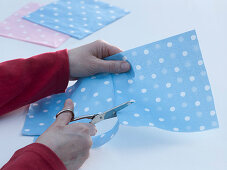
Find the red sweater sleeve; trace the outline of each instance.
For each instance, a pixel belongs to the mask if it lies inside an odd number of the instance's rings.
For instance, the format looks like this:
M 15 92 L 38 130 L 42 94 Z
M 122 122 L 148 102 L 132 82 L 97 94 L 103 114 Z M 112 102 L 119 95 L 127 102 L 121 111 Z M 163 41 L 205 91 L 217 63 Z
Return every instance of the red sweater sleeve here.
M 47 96 L 65 91 L 69 80 L 69 64 L 67 50 L 62 50 L 60 51 L 54 52 L 37 55 L 27 59 L 18 59 L 4 62 L 0 64 L 0 115 L 4 114 L 18 108 L 31 103 L 40 99 Z M 43 170 L 61 170 L 66 169 L 62 162 L 52 150 L 45 146 L 37 143 L 34 143 L 23 148 L 17 151 L 10 160 L 3 168 L 5 170 L 9 170 L 13 169 L 18 170 L 28 170 L 32 169 Z
M 36 101 L 46 96 L 58 93 L 64 92 L 68 84 L 69 78 L 69 64 L 67 51 L 66 49 L 60 51 L 41 54 L 32 57 L 27 59 L 18 59 L 4 62 L 0 63 L 0 116 L 6 113 Z
M 2 170 L 50 170 L 66 170 L 66 168 L 62 162 L 54 152 L 46 146 L 42 144 L 38 143 L 33 143 L 15 152 L 15 153 L 9 161 L 9 162 L 2 167 Z

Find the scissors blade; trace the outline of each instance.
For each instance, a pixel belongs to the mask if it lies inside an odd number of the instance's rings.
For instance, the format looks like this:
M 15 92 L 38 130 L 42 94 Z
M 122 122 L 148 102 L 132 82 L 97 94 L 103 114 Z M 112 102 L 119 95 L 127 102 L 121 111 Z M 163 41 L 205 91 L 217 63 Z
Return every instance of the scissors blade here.
M 121 110 L 130 105 L 135 102 L 133 101 L 130 101 L 126 102 L 111 109 L 103 113 L 99 114 L 96 116 L 95 115 L 94 119 L 90 122 L 94 124 L 106 119 L 109 119 L 117 116 L 117 114 L 116 113 Z

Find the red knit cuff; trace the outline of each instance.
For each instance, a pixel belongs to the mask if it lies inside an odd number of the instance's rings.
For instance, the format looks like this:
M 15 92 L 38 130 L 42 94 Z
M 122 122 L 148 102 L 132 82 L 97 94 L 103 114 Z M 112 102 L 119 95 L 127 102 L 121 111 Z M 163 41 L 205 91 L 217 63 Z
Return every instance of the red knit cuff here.
M 37 143 L 33 143 L 23 148 L 23 152 L 32 152 L 38 155 L 42 158 L 42 160 L 46 162 L 49 166 L 56 170 L 66 170 L 66 168 L 62 161 L 60 159 L 56 154 L 56 153 L 51 150 L 50 148 L 43 144 Z
M 70 74 L 69 67 L 69 63 L 68 50 L 66 49 L 62 50 L 60 50 L 56 52 L 57 59 L 61 62 L 58 63 L 61 63 L 61 69 L 59 69 L 58 77 L 57 82 L 57 87 L 58 93 L 62 93 L 65 92 L 66 87 L 67 88 L 69 80 Z

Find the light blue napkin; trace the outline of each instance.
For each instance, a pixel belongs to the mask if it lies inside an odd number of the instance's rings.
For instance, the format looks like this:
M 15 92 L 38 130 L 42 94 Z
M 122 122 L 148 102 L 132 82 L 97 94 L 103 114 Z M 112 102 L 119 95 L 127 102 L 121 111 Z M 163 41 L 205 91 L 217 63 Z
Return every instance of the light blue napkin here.
M 194 30 L 179 35 L 123 52 L 107 58 L 109 60 L 126 60 L 130 63 L 132 68 L 130 72 L 121 74 L 101 74 L 81 79 L 74 85 L 67 89 L 66 93 L 51 96 L 43 99 L 31 105 L 22 133 L 25 135 L 40 135 L 54 121 L 56 113 L 62 109 L 65 99 L 70 98 L 74 101 L 75 107 L 75 114 L 80 115 L 93 114 L 105 111 L 124 102 L 135 99 L 135 103 L 129 106 L 118 113 L 118 121 L 112 130 L 104 134 L 94 137 L 94 147 L 100 146 L 110 140 L 117 131 L 120 124 L 130 126 L 150 126 L 176 132 L 193 132 L 202 131 L 215 128 L 218 128 L 218 123 L 210 85 L 202 57 L 195 31 Z
M 30 21 L 41 25 L 60 32 L 67 34 L 78 39 L 81 39 L 98 30 L 120 18 L 130 13 L 127 11 L 103 2 L 95 0 L 58 0 L 58 1 L 51 3 L 28 15 L 24 17 L 26 19 Z

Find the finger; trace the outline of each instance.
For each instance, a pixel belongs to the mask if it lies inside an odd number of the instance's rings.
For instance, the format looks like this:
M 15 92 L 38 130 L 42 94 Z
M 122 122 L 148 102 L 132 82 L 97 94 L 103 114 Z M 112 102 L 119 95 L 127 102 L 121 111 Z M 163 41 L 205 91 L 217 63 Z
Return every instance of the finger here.
M 97 59 L 96 61 L 98 72 L 102 72 L 117 73 L 121 73 L 126 72 L 130 70 L 130 65 L 129 63 L 125 61 L 111 60 L 107 60 Z
M 56 125 L 66 125 L 71 121 L 72 117 L 72 113 L 70 111 L 66 111 L 62 113 L 57 117 L 55 122 L 53 123 Z M 65 102 L 64 107 L 63 109 L 67 109 L 74 110 L 74 108 L 73 101 L 71 99 L 67 99 Z
M 85 133 L 91 136 L 95 136 L 95 135 L 97 132 L 96 126 L 94 124 L 90 123 L 72 123 L 74 124 L 70 124 L 69 126 L 75 129 L 76 132 L 80 132 L 79 131 L 83 133 Z
M 95 53 L 93 54 L 99 58 L 103 58 L 119 53 L 123 51 L 121 49 L 106 42 L 102 40 L 98 40 L 94 42 L 93 41 L 94 48 L 93 48 Z

